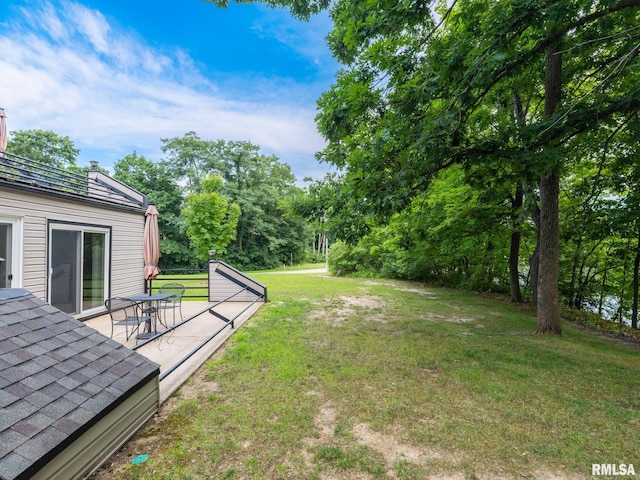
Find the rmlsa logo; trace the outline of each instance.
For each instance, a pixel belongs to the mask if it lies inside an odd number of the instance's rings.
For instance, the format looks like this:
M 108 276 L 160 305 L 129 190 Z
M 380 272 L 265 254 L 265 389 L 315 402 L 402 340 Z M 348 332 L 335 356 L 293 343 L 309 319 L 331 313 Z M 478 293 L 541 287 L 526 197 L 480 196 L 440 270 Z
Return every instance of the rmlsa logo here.
M 635 475 L 635 470 L 633 464 L 592 464 L 592 476 L 628 476 Z

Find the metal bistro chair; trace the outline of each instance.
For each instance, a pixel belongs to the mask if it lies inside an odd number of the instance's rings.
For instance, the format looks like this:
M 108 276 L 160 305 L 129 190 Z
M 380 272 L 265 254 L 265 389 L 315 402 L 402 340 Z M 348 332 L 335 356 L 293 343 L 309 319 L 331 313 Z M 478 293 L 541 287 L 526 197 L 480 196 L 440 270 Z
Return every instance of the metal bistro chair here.
M 144 324 L 149 332 L 151 328 L 151 317 L 148 315 L 143 315 L 138 304 L 134 301 L 125 298 L 116 297 L 105 300 L 105 305 L 110 315 L 112 321 L 111 326 L 111 338 L 113 338 L 114 330 L 114 326 L 125 326 L 126 340 L 128 341 L 137 332 L 136 341 L 138 340 L 140 324 Z
M 158 293 L 170 293 L 173 295 L 165 300 L 159 302 L 158 309 L 162 312 L 162 316 L 164 319 L 164 325 L 168 327 L 168 323 L 166 316 L 168 310 L 172 310 L 173 318 L 173 324 L 175 327 L 176 321 L 176 311 L 178 311 L 180 316 L 180 321 L 184 320 L 181 308 L 182 299 L 185 292 L 185 286 L 177 283 L 169 283 L 161 286 Z

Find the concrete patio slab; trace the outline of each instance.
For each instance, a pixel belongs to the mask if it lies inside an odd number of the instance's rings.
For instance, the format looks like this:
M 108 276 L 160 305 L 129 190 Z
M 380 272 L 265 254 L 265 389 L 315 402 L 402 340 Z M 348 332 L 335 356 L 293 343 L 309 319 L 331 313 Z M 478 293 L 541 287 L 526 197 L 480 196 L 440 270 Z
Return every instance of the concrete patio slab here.
M 164 403 L 215 351 L 219 349 L 232 334 L 252 317 L 263 304 L 263 302 L 250 303 L 246 302 L 225 302 L 218 305 L 208 302 L 182 301 L 183 323 L 178 323 L 175 329 L 171 329 L 162 335 L 148 342 L 138 341 L 133 337 L 126 341 L 125 326 L 114 326 L 113 339 L 131 348 L 156 363 L 160 365 L 160 402 Z M 86 321 L 85 324 L 108 336 L 111 335 L 111 318 L 106 314 Z M 208 312 L 211 307 L 226 318 L 235 318 L 233 326 Z M 165 330 L 164 326 L 158 325 L 158 330 Z M 207 339 L 211 339 L 206 344 L 202 345 Z M 211 338 L 216 333 L 215 337 Z

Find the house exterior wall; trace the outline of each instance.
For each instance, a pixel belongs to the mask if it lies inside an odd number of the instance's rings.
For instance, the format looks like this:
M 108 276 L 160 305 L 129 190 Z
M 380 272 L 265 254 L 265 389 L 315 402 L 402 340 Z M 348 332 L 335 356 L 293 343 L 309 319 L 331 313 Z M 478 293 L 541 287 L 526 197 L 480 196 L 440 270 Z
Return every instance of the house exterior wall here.
M 145 218 L 143 210 L 111 208 L 86 202 L 77 201 L 0 186 L 0 217 L 6 216 L 22 219 L 22 287 L 28 289 L 41 299 L 47 301 L 48 225 L 50 221 L 101 226 L 111 228 L 110 287 L 110 297 L 140 292 L 144 289 L 143 270 L 143 235 Z

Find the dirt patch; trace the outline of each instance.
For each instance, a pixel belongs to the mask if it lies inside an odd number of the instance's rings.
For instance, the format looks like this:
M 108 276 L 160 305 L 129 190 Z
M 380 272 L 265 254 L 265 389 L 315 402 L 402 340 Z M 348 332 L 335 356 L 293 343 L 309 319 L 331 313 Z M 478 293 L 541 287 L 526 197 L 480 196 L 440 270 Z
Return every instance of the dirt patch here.
M 611 339 L 619 343 L 640 349 L 640 336 L 636 337 L 623 333 L 594 327 L 592 326 L 583 324 L 575 321 L 571 321 L 572 324 L 581 329 L 588 331 L 593 335 Z
M 351 296 L 342 296 L 338 298 L 348 307 L 371 308 L 380 308 L 386 305 L 381 298 L 376 296 L 355 297 Z
M 152 457 L 161 455 L 161 449 L 164 444 L 164 441 L 161 435 L 151 435 L 141 436 L 139 435 L 128 442 L 109 458 L 93 475 L 89 477 L 89 480 L 110 480 L 119 476 L 135 456 L 142 454 L 146 454 Z M 158 423 L 162 422 L 163 416 L 161 411 L 148 421 L 140 432 L 144 432 L 150 429 L 156 432 Z
M 326 300 L 325 303 L 315 303 L 319 308 L 308 315 L 308 319 L 313 320 L 324 320 L 328 322 L 333 326 L 339 326 L 352 316 L 357 315 L 361 318 L 369 321 L 386 322 L 385 317 L 380 313 L 387 305 L 384 299 L 380 297 L 371 295 L 361 297 L 351 296 L 342 296 Z
M 319 436 L 315 443 L 324 443 L 330 440 L 333 436 L 334 431 L 337 424 L 336 419 L 336 413 L 334 409 L 328 406 L 323 406 L 320 410 L 319 414 L 314 418 L 314 425 L 317 429 L 319 433 Z
M 477 320 L 473 318 L 461 316 L 453 315 L 443 315 L 431 312 L 422 312 L 422 318 L 425 319 L 444 322 L 463 324 L 475 323 Z
M 403 460 L 418 464 L 420 464 L 429 459 L 437 459 L 452 458 L 451 454 L 432 449 L 428 450 L 414 447 L 400 442 L 395 436 L 374 431 L 368 425 L 360 423 L 354 426 L 353 432 L 359 443 L 373 449 L 382 454 L 386 461 L 388 467 L 396 464 L 396 462 Z
M 331 406 L 323 406 L 312 422 L 318 433 L 317 437 L 305 439 L 304 443 L 309 448 L 303 448 L 302 452 L 302 456 L 306 465 L 310 468 L 313 464 L 313 455 L 312 450 L 316 445 L 323 444 L 330 442 L 333 437 L 333 433 L 336 425 L 336 412 Z
M 588 478 L 592 478 L 591 476 L 570 474 L 567 472 L 563 472 L 553 471 L 545 469 L 537 469 L 532 472 L 532 476 L 537 480 L 584 480 Z
M 421 295 L 434 296 L 438 295 L 434 292 L 429 290 L 425 287 L 419 286 L 412 287 L 391 282 L 368 281 L 364 283 L 367 285 L 377 285 L 389 287 L 394 289 L 394 290 L 412 293 L 416 293 Z
M 353 439 L 352 444 L 365 446 L 379 453 L 385 461 L 385 469 L 389 479 L 397 479 L 395 468 L 397 462 L 402 461 L 408 462 L 418 465 L 422 465 L 428 461 L 437 460 L 448 463 L 456 460 L 456 456 L 449 452 L 420 448 L 401 442 L 396 435 L 378 432 L 365 423 L 356 423 L 349 432 L 342 432 Z M 332 445 L 346 440 L 336 438 L 336 430 L 338 426 L 338 416 L 336 410 L 330 405 L 323 405 L 312 422 L 317 431 L 317 436 L 306 439 L 302 455 L 307 465 L 311 467 L 313 463 L 313 450 L 319 445 Z M 361 472 L 348 471 L 348 478 L 371 478 L 370 476 Z M 320 478 L 336 478 L 336 471 L 331 474 Z M 453 479 L 459 477 L 445 476 L 431 478 Z
M 160 420 L 166 419 L 178 404 L 186 401 L 197 400 L 201 398 L 220 391 L 219 385 L 215 382 L 208 380 L 206 376 L 206 369 L 200 368 L 180 387 L 178 392 L 167 399 L 160 409 L 157 415 Z
M 442 318 L 442 320 L 453 323 L 470 323 L 475 321 L 474 319 L 466 317 L 463 317 L 452 315 L 451 316 L 447 316 Z
M 436 448 L 419 447 L 400 440 L 400 433 L 379 432 L 366 423 L 357 423 L 347 432 L 342 432 L 342 438 L 337 438 L 338 414 L 332 405 L 323 405 L 313 420 L 318 435 L 305 440 L 301 455 L 309 468 L 314 466 L 314 451 L 318 446 L 342 444 L 351 438 L 348 448 L 359 445 L 364 446 L 377 452 L 384 458 L 386 478 L 393 480 L 399 479 L 395 468 L 399 462 L 406 462 L 421 467 L 428 465 L 430 471 L 425 478 L 431 480 L 463 480 L 469 478 L 481 480 L 507 480 L 514 477 L 499 470 L 490 472 L 478 471 L 471 476 L 458 468 L 464 462 L 464 458 L 458 453 Z M 521 478 L 535 478 L 541 480 L 585 480 L 586 476 L 573 473 L 540 468 L 530 473 L 523 472 Z M 331 469 L 320 472 L 319 478 L 325 480 L 356 479 L 371 479 L 371 475 L 354 470 L 340 471 Z

